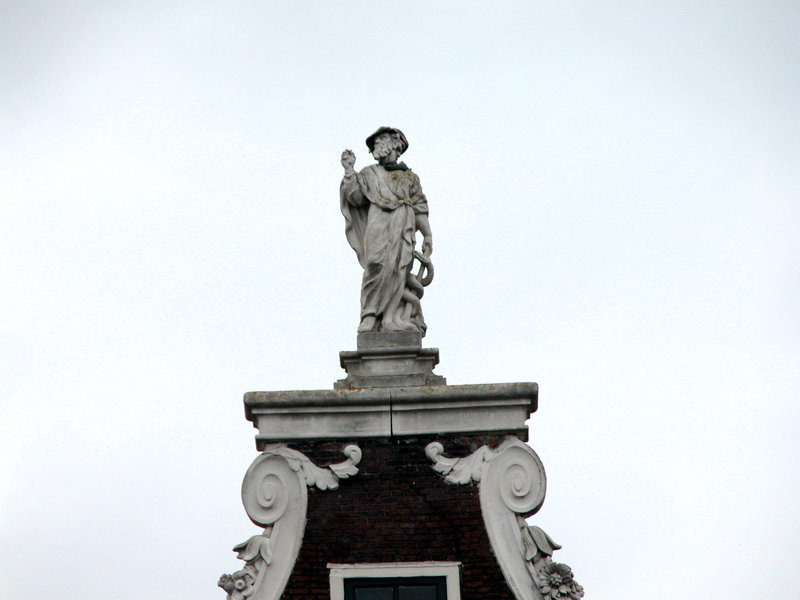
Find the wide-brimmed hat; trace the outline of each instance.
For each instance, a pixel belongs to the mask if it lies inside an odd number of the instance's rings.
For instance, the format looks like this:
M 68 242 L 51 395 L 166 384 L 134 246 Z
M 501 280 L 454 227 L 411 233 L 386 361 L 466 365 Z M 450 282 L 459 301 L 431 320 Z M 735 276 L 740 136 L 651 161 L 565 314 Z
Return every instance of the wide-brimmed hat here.
M 402 142 L 402 149 L 400 150 L 400 154 L 404 153 L 407 149 L 409 145 L 407 140 L 402 131 L 396 128 L 388 127 L 380 127 L 379 129 L 369 136 L 366 140 L 366 144 L 371 154 L 373 152 L 375 139 L 381 134 L 386 133 L 397 134 Z

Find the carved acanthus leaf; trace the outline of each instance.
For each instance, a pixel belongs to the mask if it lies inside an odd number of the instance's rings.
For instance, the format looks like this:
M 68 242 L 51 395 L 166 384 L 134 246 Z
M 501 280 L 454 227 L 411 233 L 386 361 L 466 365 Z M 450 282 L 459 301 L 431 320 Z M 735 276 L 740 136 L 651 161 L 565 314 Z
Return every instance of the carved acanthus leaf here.
M 531 526 L 526 523 L 525 519 L 518 515 L 517 520 L 519 525 L 524 548 L 524 556 L 525 560 L 532 561 L 536 560 L 538 555 L 551 556 L 554 551 L 562 547 L 551 539 L 549 535 L 540 528 L 536 526 Z
M 306 483 L 310 488 L 315 486 L 321 490 L 338 489 L 340 479 L 345 479 L 358 473 L 357 465 L 363 456 L 359 447 L 355 445 L 347 445 L 342 452 L 349 457 L 345 461 L 331 465 L 326 468 L 317 467 L 305 454 L 281 444 L 267 447 L 262 454 L 279 455 L 286 459 L 289 465 L 294 471 L 302 473 Z
M 442 456 L 444 446 L 438 442 L 432 442 L 426 446 L 426 455 L 434 462 L 433 469 L 437 472 L 445 476 L 445 480 L 451 483 L 464 485 L 472 481 L 479 482 L 484 464 L 490 461 L 493 456 L 493 451 L 487 446 L 482 446 L 469 456 L 460 458 Z
M 360 463 L 362 456 L 362 450 L 357 446 L 352 444 L 346 446 L 343 450 L 343 454 L 348 455 L 348 459 L 339 463 L 329 465 L 329 469 L 340 479 L 344 479 L 357 474 L 358 472 L 356 465 Z
M 253 536 L 245 542 L 235 545 L 233 551 L 237 552 L 237 558 L 245 561 L 251 563 L 261 560 L 267 565 L 270 565 L 272 561 L 272 549 L 270 539 L 271 528 L 267 528 L 263 534 Z

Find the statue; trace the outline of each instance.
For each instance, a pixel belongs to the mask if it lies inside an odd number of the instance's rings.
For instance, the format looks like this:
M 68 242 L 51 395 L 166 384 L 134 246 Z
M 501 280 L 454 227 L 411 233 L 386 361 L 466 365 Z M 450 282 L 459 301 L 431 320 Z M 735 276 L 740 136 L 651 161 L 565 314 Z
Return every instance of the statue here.
M 363 270 L 359 333 L 379 331 L 388 332 L 417 331 L 424 336 L 426 329 L 420 302 L 424 287 L 432 281 L 433 268 L 430 258 L 432 251 L 432 236 L 428 218 L 428 206 L 417 175 L 397 159 L 408 147 L 408 140 L 398 128 L 382 127 L 366 139 L 366 144 L 378 164 L 366 167 L 357 173 L 354 169 L 355 155 L 350 149 L 340 155 L 344 173 L 340 188 L 341 209 L 345 219 L 347 240 L 356 253 Z M 421 252 L 415 250 L 416 230 L 423 235 Z M 415 259 L 420 263 L 417 273 L 412 272 Z

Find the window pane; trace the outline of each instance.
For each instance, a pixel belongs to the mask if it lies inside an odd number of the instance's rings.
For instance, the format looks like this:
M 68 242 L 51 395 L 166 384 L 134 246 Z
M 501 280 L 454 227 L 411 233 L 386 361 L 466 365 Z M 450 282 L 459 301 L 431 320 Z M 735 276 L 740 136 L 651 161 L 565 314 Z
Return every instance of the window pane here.
M 437 600 L 437 585 L 399 585 L 399 600 Z
M 393 600 L 393 587 L 359 587 L 354 589 L 354 600 Z

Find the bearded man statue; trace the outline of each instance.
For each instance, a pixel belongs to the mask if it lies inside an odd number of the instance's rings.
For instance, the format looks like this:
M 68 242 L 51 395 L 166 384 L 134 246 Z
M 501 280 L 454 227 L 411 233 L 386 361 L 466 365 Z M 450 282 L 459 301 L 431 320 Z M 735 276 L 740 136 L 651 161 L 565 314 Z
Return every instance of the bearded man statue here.
M 396 159 L 408 149 L 408 140 L 398 128 L 382 127 L 366 139 L 366 144 L 378 164 L 369 166 L 358 172 L 354 171 L 355 155 L 351 150 L 345 150 L 341 157 L 344 174 L 340 188 L 341 209 L 345 219 L 347 240 L 356 253 L 363 270 L 359 333 L 417 331 L 424 336 L 426 328 L 419 300 L 422 295 L 422 287 L 431 281 L 432 271 L 430 256 L 432 252 L 432 236 L 428 219 L 428 206 L 417 175 Z M 422 252 L 415 252 L 415 240 L 416 230 L 423 235 Z M 415 258 L 420 262 L 419 274 L 412 273 Z M 421 277 L 427 269 L 428 277 Z

